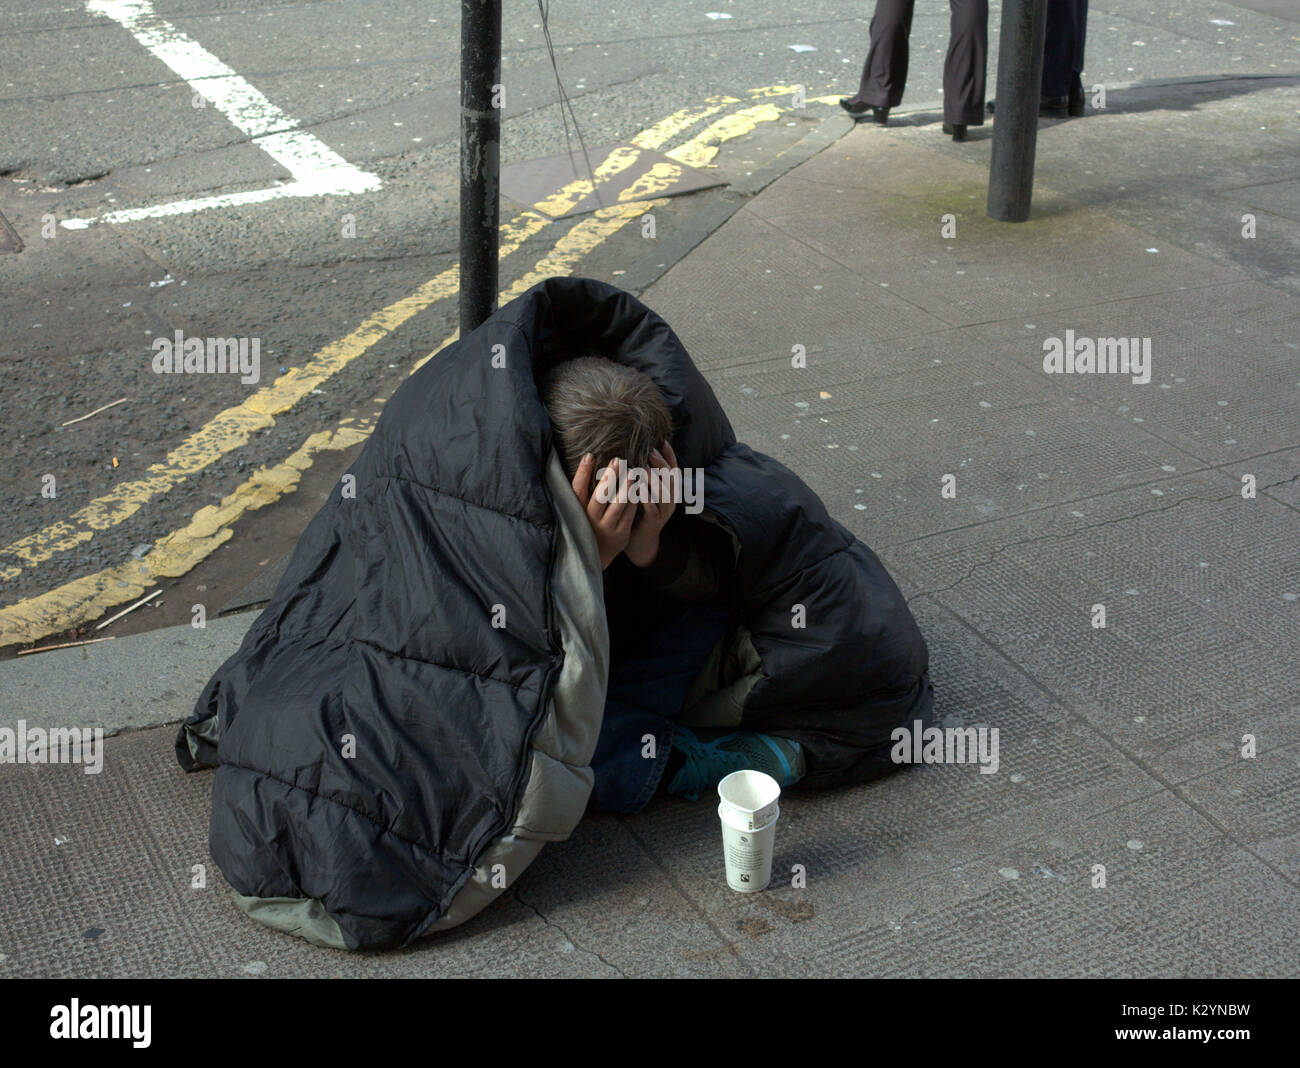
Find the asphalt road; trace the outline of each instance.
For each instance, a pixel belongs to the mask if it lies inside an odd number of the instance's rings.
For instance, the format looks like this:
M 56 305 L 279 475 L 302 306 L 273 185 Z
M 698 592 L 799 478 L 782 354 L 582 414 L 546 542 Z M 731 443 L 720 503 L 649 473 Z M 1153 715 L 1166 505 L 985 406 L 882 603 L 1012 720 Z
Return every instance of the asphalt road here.
M 243 428 L 248 440 L 228 449 L 196 432 L 347 338 L 380 310 L 394 307 L 456 265 L 459 5 L 449 0 L 264 4 L 215 0 L 109 0 L 63 5 L 0 0 L 0 211 L 25 245 L 21 253 L 0 254 L 0 406 L 10 461 L 0 468 L 0 612 L 129 564 L 245 485 L 255 470 L 281 464 L 315 434 L 373 418 L 379 402 L 455 330 L 454 286 L 436 288 L 290 406 Z M 732 113 L 754 104 L 752 89 L 800 84 L 810 97 L 852 92 L 866 47 L 871 4 L 728 1 L 578 4 L 556 0 L 548 18 L 556 62 L 587 146 L 622 143 L 673 115 L 728 96 Z M 1294 74 L 1297 39 L 1277 30 L 1281 4 L 1189 1 L 1178 5 L 1110 2 L 1092 5 L 1085 84 L 1116 85 L 1204 74 Z M 177 579 L 157 584 L 175 591 L 164 610 L 144 609 L 114 628 L 119 632 L 183 620 L 197 600 L 210 610 L 288 548 L 356 450 L 333 443 L 303 475 L 300 488 L 233 522 L 233 537 Z M 505 3 L 503 163 L 526 161 L 567 151 L 555 80 L 536 3 Z M 578 216 L 528 234 L 501 267 L 504 288 L 536 271 L 570 270 L 616 281 L 648 255 L 638 227 L 624 227 L 590 244 Z M 796 112 L 787 95 L 770 98 L 790 113 L 747 124 L 705 166 L 728 184 L 769 166 L 832 110 L 825 104 Z M 157 374 L 154 343 L 179 331 L 186 337 L 259 339 L 260 377 Z M 916 11 L 907 106 L 939 100 L 947 7 L 933 0 Z M 708 233 L 718 189 L 669 202 L 658 224 L 666 264 Z M 716 112 L 664 141 L 666 152 L 727 112 Z M 997 3 L 991 19 L 989 94 L 996 79 Z M 44 641 L 75 636 L 72 618 L 65 627 L 43 626 Z M 505 202 L 502 219 L 520 218 L 527 205 Z M 61 425 L 121 398 L 122 402 L 82 422 Z

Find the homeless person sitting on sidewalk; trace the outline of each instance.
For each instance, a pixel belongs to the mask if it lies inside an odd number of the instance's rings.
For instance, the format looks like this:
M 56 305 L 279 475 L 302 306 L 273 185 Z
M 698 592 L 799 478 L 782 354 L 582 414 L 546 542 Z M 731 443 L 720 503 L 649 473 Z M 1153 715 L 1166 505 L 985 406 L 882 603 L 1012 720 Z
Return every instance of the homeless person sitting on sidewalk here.
M 611 662 L 604 715 L 592 766 L 595 778 L 591 805 L 604 810 L 635 813 L 649 801 L 658 784 L 693 801 L 732 771 L 749 768 L 766 772 L 787 788 L 803 777 L 805 766 L 800 743 L 766 734 L 723 727 L 694 731 L 672 721 L 686 706 L 690 689 L 710 653 L 739 620 L 732 612 L 735 577 L 733 539 L 721 528 L 678 507 L 693 472 L 682 473 L 668 439 L 672 419 L 659 389 L 645 373 L 597 355 L 572 357 L 566 354 L 551 373 L 542 395 L 555 430 L 555 444 L 574 491 L 592 526 L 603 570 Z M 628 487 L 634 477 L 641 490 Z M 696 483 L 692 497 L 704 488 Z
M 893 771 L 891 732 L 933 715 L 927 648 L 901 593 L 872 551 L 830 516 L 817 496 L 786 467 L 738 442 L 715 396 L 666 321 L 628 293 L 589 278 L 551 278 L 533 287 L 421 367 L 392 395 L 363 450 L 300 538 L 272 599 L 204 690 L 177 737 L 177 760 L 188 770 L 215 766 L 209 846 L 241 909 L 260 922 L 324 946 L 353 949 L 397 946 L 465 922 L 517 881 L 547 843 L 566 840 L 588 807 L 636 811 L 657 791 L 702 795 L 734 767 L 757 767 L 802 790 L 867 782 Z M 633 482 L 614 460 L 656 471 L 680 468 L 691 506 L 619 504 Z

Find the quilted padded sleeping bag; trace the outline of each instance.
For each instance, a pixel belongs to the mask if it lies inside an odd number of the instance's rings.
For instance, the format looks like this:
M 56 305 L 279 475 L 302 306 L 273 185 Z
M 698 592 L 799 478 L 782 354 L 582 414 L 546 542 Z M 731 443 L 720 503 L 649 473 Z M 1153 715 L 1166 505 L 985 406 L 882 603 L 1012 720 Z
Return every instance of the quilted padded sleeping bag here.
M 742 624 L 712 653 L 678 721 L 695 725 L 735 724 L 792 738 L 804 744 L 809 773 L 800 788 L 860 782 L 896 727 L 931 708 L 926 646 L 902 596 L 874 554 L 830 516 L 815 494 L 783 465 L 738 443 L 713 393 L 666 322 L 630 294 L 589 278 L 552 278 L 532 288 L 430 361 L 395 392 L 353 468 L 355 496 L 341 483 L 304 532 L 275 594 L 234 654 L 213 676 L 177 737 L 177 758 L 187 770 L 215 766 L 210 831 L 211 854 L 250 917 L 322 945 L 353 949 L 400 945 L 471 918 L 515 881 L 546 843 L 566 839 L 585 811 L 593 780 L 590 765 L 601 723 L 610 653 L 596 541 L 561 469 L 537 386 L 560 350 L 587 346 L 650 374 L 669 402 L 679 463 L 703 469 L 704 517 L 727 529 L 735 547 Z

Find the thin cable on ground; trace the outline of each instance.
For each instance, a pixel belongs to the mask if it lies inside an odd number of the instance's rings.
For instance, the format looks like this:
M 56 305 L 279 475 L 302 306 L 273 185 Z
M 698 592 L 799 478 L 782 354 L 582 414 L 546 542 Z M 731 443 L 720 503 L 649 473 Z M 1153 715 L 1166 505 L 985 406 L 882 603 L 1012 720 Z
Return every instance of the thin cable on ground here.
M 605 207 L 599 192 L 585 143 L 571 101 L 564 88 L 558 70 L 558 66 L 549 29 L 549 0 L 537 0 L 542 23 L 542 31 L 555 76 L 561 109 L 561 116 L 564 126 L 567 153 L 573 166 L 575 177 L 581 177 L 574 162 L 569 131 L 568 117 L 572 116 L 574 131 L 579 141 L 598 207 Z M 567 106 L 569 116 L 564 114 Z

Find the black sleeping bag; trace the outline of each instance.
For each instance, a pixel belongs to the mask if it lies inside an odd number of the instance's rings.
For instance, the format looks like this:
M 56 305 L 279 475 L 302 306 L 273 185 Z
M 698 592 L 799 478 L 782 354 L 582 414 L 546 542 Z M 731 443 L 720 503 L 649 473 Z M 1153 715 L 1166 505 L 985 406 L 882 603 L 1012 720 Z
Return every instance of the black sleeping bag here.
M 609 643 L 596 541 L 562 471 L 538 388 L 555 352 L 588 346 L 647 373 L 662 389 L 674 420 L 673 445 L 681 465 L 703 469 L 703 517 L 727 530 L 735 547 L 741 624 L 710 656 L 678 721 L 692 725 L 738 725 L 792 738 L 804 746 L 809 770 L 801 788 L 848 784 L 876 776 L 893 729 L 932 708 L 926 645 L 899 590 L 872 551 L 832 518 L 816 495 L 785 466 L 737 442 L 718 401 L 665 321 L 628 293 L 589 278 L 551 278 L 529 290 L 430 361 L 396 391 L 350 473 L 309 524 L 270 603 L 204 690 L 177 738 L 177 758 L 186 769 L 216 766 L 210 829 L 211 854 L 251 917 L 319 944 L 352 949 L 399 945 L 465 921 L 514 882 L 546 842 L 566 839 L 586 809 L 609 664 Z

